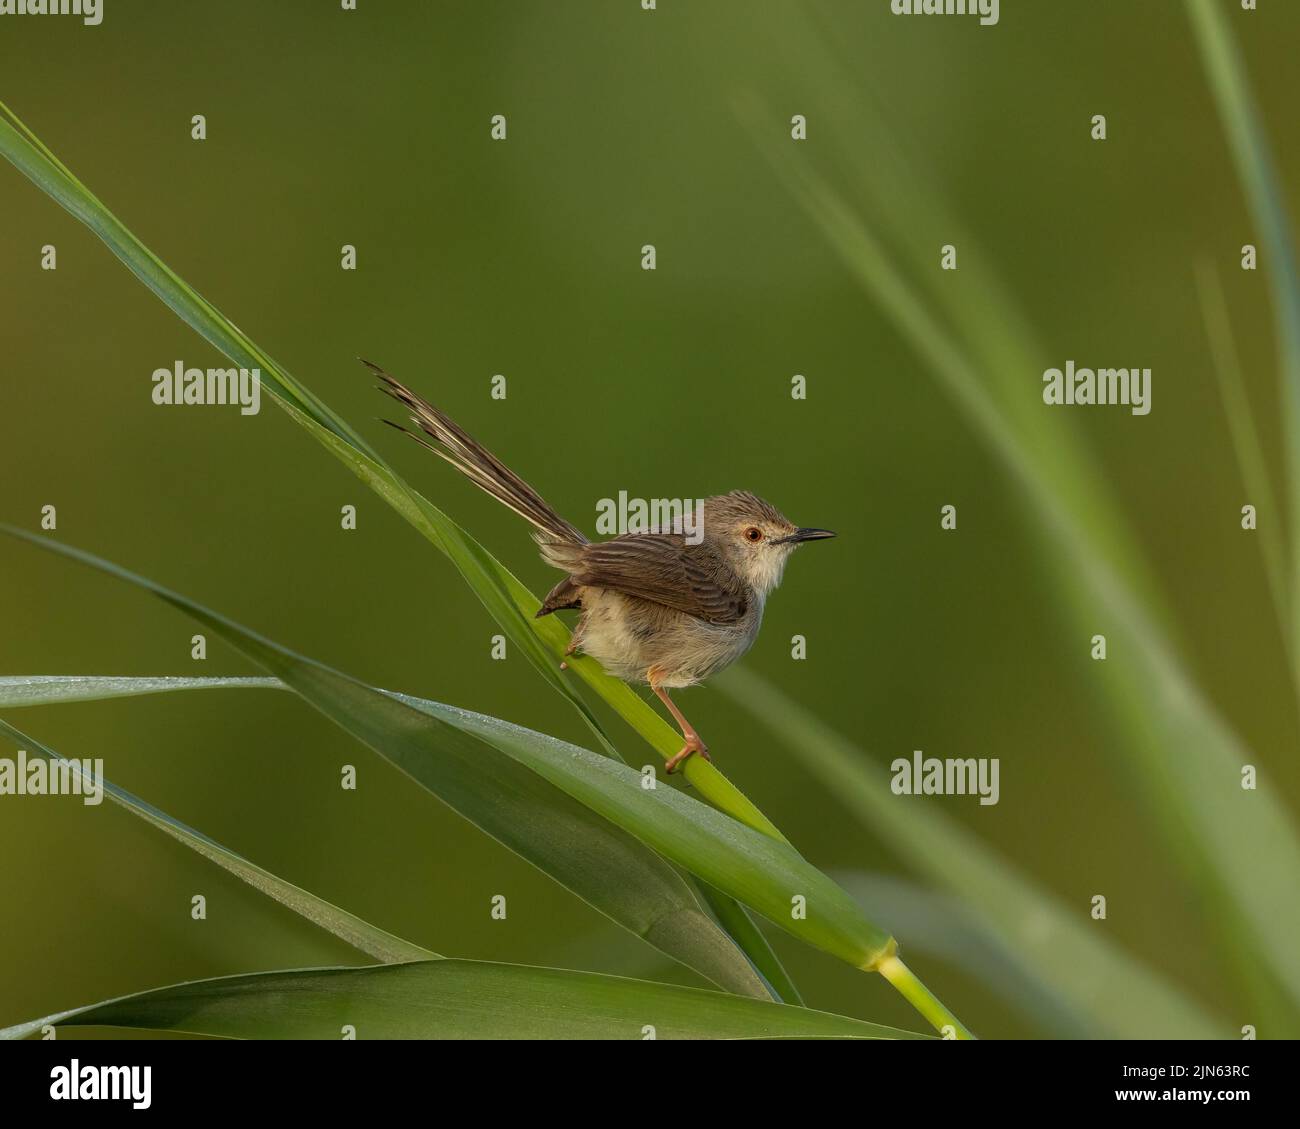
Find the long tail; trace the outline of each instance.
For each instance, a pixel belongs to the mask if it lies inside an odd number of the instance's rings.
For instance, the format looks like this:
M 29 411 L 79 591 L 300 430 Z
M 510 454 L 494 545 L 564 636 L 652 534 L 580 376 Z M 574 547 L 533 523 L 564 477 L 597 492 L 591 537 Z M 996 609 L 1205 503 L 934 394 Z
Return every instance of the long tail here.
M 542 534 L 536 538 L 549 560 L 548 543 L 566 557 L 561 546 L 582 546 L 588 539 L 561 516 L 533 489 L 443 412 L 410 390 L 377 365 L 361 360 L 380 381 L 379 388 L 409 410 L 413 421 L 428 439 L 392 421 L 382 421 L 407 435 L 448 462 L 481 488 L 532 524 Z

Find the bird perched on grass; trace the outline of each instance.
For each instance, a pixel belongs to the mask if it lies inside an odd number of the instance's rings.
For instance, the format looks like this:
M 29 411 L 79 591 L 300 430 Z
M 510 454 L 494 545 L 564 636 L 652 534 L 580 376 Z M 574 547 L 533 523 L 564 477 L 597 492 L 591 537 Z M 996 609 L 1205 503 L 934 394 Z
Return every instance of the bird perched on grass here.
M 767 596 L 780 582 L 787 559 L 800 544 L 836 536 L 828 530 L 795 526 L 770 504 L 746 490 L 705 498 L 697 544 L 680 529 L 624 534 L 603 542 L 592 542 L 546 503 L 539 494 L 450 418 L 376 365 L 363 361 L 380 381 L 379 388 L 406 407 L 420 434 L 392 421 L 383 420 L 445 459 L 479 487 L 531 523 L 543 560 L 567 574 L 546 596 L 537 617 L 568 609 L 581 610 L 567 655 L 579 650 L 595 658 L 606 672 L 628 682 L 648 684 L 678 722 L 686 744 L 665 766 L 669 773 L 694 752 L 708 758 L 708 748 L 669 696 L 668 690 L 695 685 L 726 667 L 747 651 L 758 633 Z

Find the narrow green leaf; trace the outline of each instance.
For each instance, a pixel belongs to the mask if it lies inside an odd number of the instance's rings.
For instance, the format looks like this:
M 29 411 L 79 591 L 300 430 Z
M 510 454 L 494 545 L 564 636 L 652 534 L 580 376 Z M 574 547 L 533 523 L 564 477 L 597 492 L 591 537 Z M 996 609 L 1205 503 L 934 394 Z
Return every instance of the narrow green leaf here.
M 366 742 L 466 818 L 623 927 L 727 990 L 764 999 L 770 992 L 746 956 L 706 912 L 680 874 L 635 839 L 497 750 L 451 730 L 425 735 L 423 741 L 373 728 L 357 730 L 326 709 L 325 713 Z M 242 631 L 182 599 L 111 566 L 15 530 L 16 535 L 137 583 L 202 619 L 237 645 Z M 86 694 L 89 680 L 51 680 L 41 690 L 37 680 L 24 678 L 0 683 L 0 693 L 11 703 L 35 704 L 43 691 L 46 701 Z M 186 687 L 187 681 L 148 680 L 145 692 Z M 108 681 L 107 692 L 123 693 L 125 680 Z M 243 685 L 278 684 L 278 680 L 251 680 Z M 266 643 L 258 653 L 274 654 L 275 646 Z M 409 712 L 394 700 L 391 710 Z M 313 664 L 303 663 L 309 676 Z
M 736 822 L 670 787 L 645 790 L 640 773 L 565 742 L 494 718 L 423 699 L 395 695 L 418 710 L 483 738 L 634 834 L 668 858 L 752 908 L 792 934 L 859 967 L 870 968 L 895 948 L 891 937 L 870 922 L 847 895 L 788 846 Z M 807 900 L 808 920 L 792 919 L 792 900 L 798 895 Z
M 628 865 L 649 866 L 620 836 L 626 831 L 671 861 L 752 908 L 792 934 L 863 969 L 873 969 L 896 948 L 890 936 L 866 918 L 853 900 L 785 843 L 757 831 L 670 787 L 645 788 L 641 774 L 613 759 L 510 724 L 435 703 L 392 697 L 288 650 L 179 595 L 100 558 L 13 527 L 0 525 L 1 533 L 87 565 L 146 590 L 190 615 L 294 690 L 324 714 L 518 852 L 575 888 L 591 890 L 608 913 L 620 897 L 641 900 L 634 876 L 611 881 L 618 844 Z M 546 816 L 559 802 L 542 780 L 576 800 L 572 818 L 588 822 L 588 837 L 601 831 L 591 812 L 608 819 L 609 857 L 582 852 L 591 840 L 569 843 L 565 823 Z M 662 916 L 636 930 L 655 944 L 660 930 L 677 928 L 678 919 Z M 507 772 L 512 760 L 529 771 Z M 794 915 L 797 904 L 807 916 Z
M 206 677 L 32 676 L 0 676 L 0 709 L 47 704 L 90 701 L 198 689 L 291 689 L 278 678 Z M 344 913 L 347 920 L 337 928 L 298 908 L 301 899 L 318 902 L 312 895 L 266 875 L 287 890 L 286 896 L 277 899 L 349 942 L 358 922 L 380 939 L 374 947 L 358 944 L 362 951 L 384 961 L 428 958 L 437 955 L 411 945 L 409 953 L 382 940 L 390 936 Z M 722 927 L 732 936 L 745 938 L 742 950 L 763 955 L 773 950 L 736 900 L 722 895 L 708 903 L 721 918 Z M 211 841 L 105 781 L 106 794 L 152 822 L 161 817 L 167 830 L 204 853 L 212 846 Z M 761 959 L 756 968 L 782 1001 L 801 1005 L 799 992 L 773 953 L 772 959 Z M 53 759 L 58 755 L 0 720 L 0 732 L 8 733 L 14 740 Z M 253 866 L 232 855 L 244 868 Z M 326 902 L 319 905 L 342 915 Z M 260 876 L 266 873 L 252 867 Z M 713 892 L 705 886 L 702 893 Z
M 325 712 L 469 820 L 620 925 L 727 990 L 766 999 L 770 993 L 749 960 L 703 908 L 680 874 L 631 836 L 493 748 L 448 728 L 432 734 L 399 733 L 379 727 L 350 725 L 326 708 Z M 253 641 L 242 649 L 251 655 L 275 655 L 276 649 L 177 596 L 106 563 L 16 530 L 9 533 L 87 563 L 151 590 L 200 619 L 240 648 L 240 638 Z M 330 679 L 359 686 L 322 668 L 324 681 L 312 679 L 314 664 L 301 663 L 305 679 L 328 700 Z M 35 704 L 36 686 L 5 686 L 7 696 Z M 53 699 L 76 689 L 75 685 L 52 683 L 47 689 Z M 389 703 L 394 711 L 409 712 L 396 701 Z M 371 696 L 387 701 L 381 693 L 367 690 Z
M 1297 265 L 1293 228 L 1284 201 L 1284 193 L 1267 137 L 1247 81 L 1246 72 L 1232 29 L 1221 8 L 1208 0 L 1185 0 L 1195 39 L 1261 243 L 1260 258 L 1271 288 L 1275 315 L 1282 415 L 1286 442 L 1288 495 L 1291 539 L 1291 649 L 1300 654 L 1300 269 Z
M 276 678 L 205 677 L 27 676 L 0 676 L 0 708 L 135 696 L 186 690 L 222 688 L 266 688 L 288 690 L 289 686 Z M 702 884 L 701 892 L 725 929 L 755 961 L 756 968 L 782 1001 L 798 1004 L 802 1002 L 799 992 L 761 933 L 736 901 Z M 418 699 L 407 699 L 414 704 L 427 704 Z
M 135 696 L 185 690 L 223 688 L 267 688 L 289 690 L 287 685 L 276 678 L 205 677 L 27 676 L 0 676 L 0 708 Z M 782 1001 L 798 1004 L 802 1002 L 799 992 L 762 934 L 738 902 L 703 884 L 701 893 L 725 929 L 754 961 L 757 970 Z
M 181 690 L 259 688 L 287 689 L 279 679 L 270 678 L 206 677 L 42 676 L 0 676 L 0 708 L 89 701 L 145 695 Z
M 801 993 L 765 936 L 751 917 L 749 911 L 737 901 L 705 882 L 697 881 L 701 894 L 725 930 L 747 955 L 778 1001 L 802 1006 L 804 1002 Z
M 108 209 L 39 140 L 4 103 L 0 101 L 0 150 L 21 172 L 91 230 L 123 261 L 127 268 L 199 334 L 243 367 L 260 369 L 269 389 L 278 399 L 293 403 L 312 414 L 319 422 L 363 451 L 371 451 L 363 438 L 305 387 L 300 385 L 235 326 L 134 237 Z
M 1291 634 L 1288 609 L 1291 598 L 1286 567 L 1286 555 L 1281 524 L 1272 518 L 1280 513 L 1264 457 L 1264 446 L 1246 390 L 1219 273 L 1212 259 L 1202 259 L 1196 263 L 1196 281 L 1214 369 L 1226 420 L 1242 481 L 1262 518 L 1256 531 L 1271 594 L 1283 637 L 1283 643 L 1292 665 L 1293 685 L 1300 694 L 1300 669 L 1297 665 L 1296 648 L 1300 641 Z
M 647 1039 L 816 1038 L 918 1039 L 926 1036 L 825 1012 L 625 978 L 557 969 L 447 959 L 369 968 L 301 969 L 203 980 L 150 991 L 52 1015 L 0 1031 L 0 1041 L 27 1038 L 48 1026 L 107 1026 L 171 1031 L 240 1039 L 341 1039 L 345 1027 L 353 1028 L 357 1039 Z
M 388 933 L 259 867 L 215 841 L 104 779 L 102 783 L 104 794 L 114 802 L 190 848 L 269 897 L 375 959 L 390 963 L 435 958 L 439 955 Z M 66 762 L 79 777 L 83 775 L 77 760 L 67 758 L 0 719 L 0 732 L 18 747 L 45 757 L 54 762 Z M 144 681 L 153 683 L 153 690 L 131 690 L 126 692 L 153 693 L 164 682 L 209 683 L 222 680 L 202 679 L 110 680 L 115 682 Z M 5 686 L 6 704 L 34 704 L 35 687 L 29 684 L 29 701 L 24 702 L 13 694 L 13 686 Z M 238 680 L 244 685 L 275 680 Z M 87 678 L 83 683 L 101 681 Z

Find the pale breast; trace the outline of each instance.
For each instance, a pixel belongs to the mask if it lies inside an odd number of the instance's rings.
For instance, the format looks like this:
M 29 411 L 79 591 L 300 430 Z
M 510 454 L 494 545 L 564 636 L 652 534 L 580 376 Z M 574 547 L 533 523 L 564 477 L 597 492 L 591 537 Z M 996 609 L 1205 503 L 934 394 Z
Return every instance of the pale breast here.
M 629 682 L 647 682 L 650 670 L 658 672 L 660 684 L 670 689 L 692 685 L 725 668 L 748 650 L 761 626 L 763 603 L 757 599 L 740 619 L 730 624 L 713 624 L 666 607 L 608 589 L 584 588 L 582 592 L 583 615 L 575 636 L 583 652 L 595 658 L 606 672 Z

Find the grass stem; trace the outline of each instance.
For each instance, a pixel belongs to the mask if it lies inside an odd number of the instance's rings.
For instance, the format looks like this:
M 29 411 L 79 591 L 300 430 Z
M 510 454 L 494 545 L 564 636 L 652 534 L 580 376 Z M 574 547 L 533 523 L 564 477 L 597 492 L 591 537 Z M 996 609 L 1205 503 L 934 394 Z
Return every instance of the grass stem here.
M 972 1034 L 896 955 L 887 956 L 876 969 L 898 990 L 935 1029 L 948 1038 L 950 1028 L 957 1039 L 974 1039 Z

